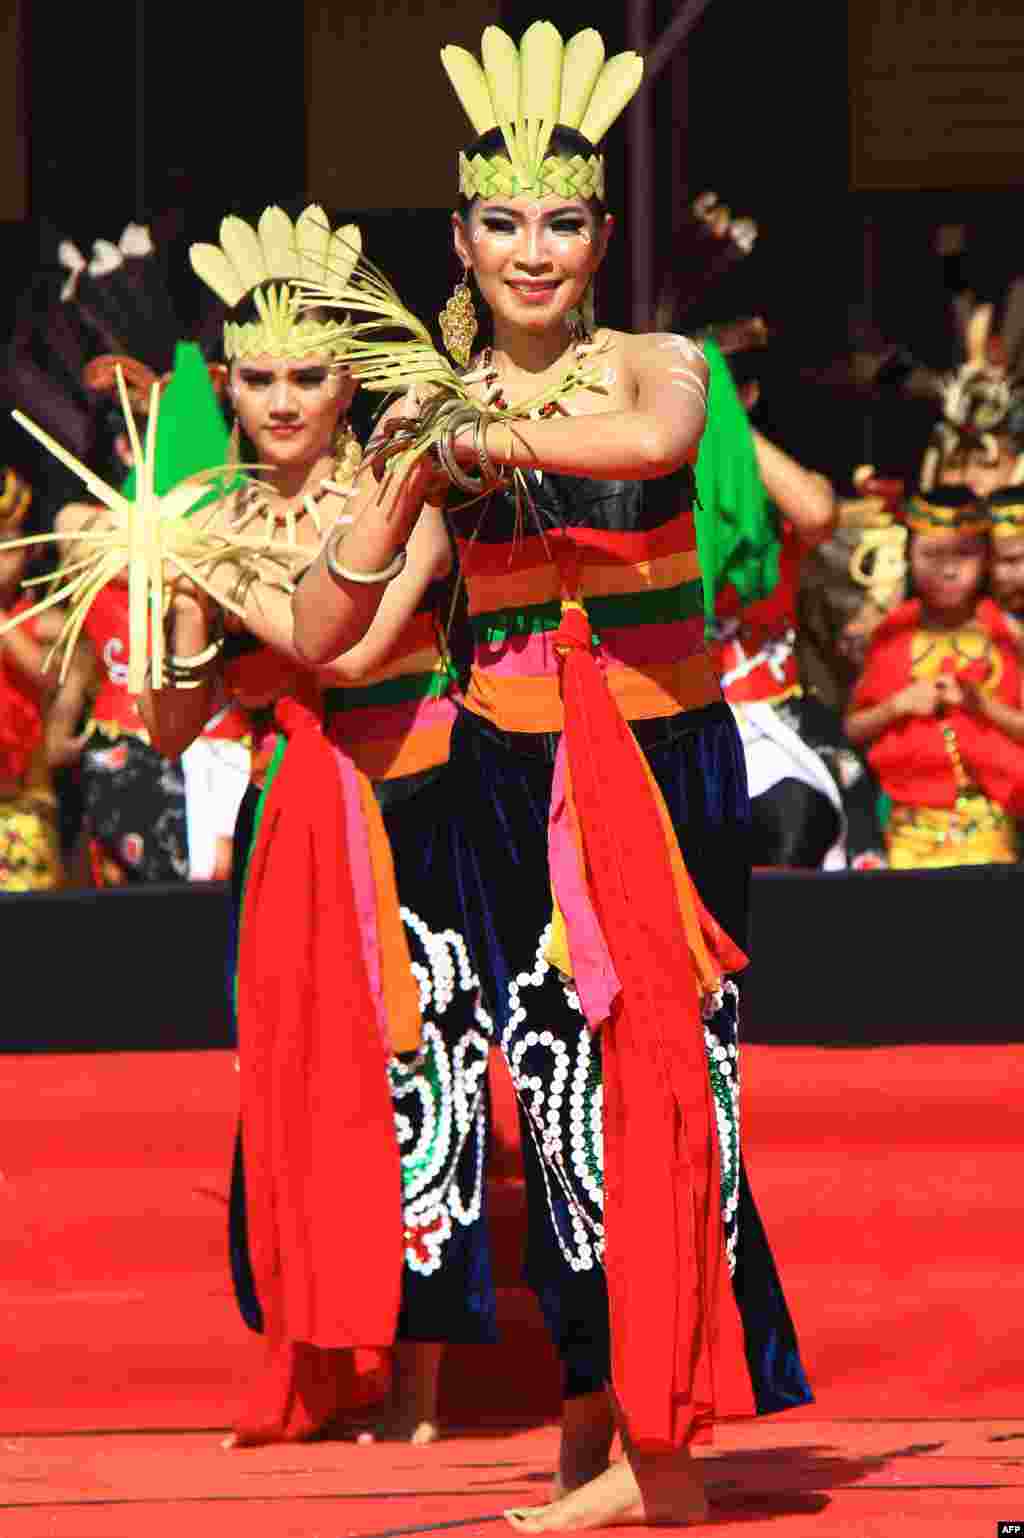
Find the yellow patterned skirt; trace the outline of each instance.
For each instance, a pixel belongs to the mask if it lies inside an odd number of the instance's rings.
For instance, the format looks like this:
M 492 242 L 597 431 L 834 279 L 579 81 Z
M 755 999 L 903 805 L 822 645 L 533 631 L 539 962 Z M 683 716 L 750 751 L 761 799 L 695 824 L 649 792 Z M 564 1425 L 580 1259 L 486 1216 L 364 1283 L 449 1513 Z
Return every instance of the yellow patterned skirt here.
M 960 794 L 954 809 L 934 808 L 894 804 L 886 831 L 890 869 L 945 868 L 957 866 L 1016 863 L 1020 855 L 1016 823 L 1005 811 L 977 790 Z
M 0 799 L 0 892 L 21 892 L 50 890 L 62 885 L 64 880 L 55 815 L 52 806 L 33 795 L 24 795 L 9 799 Z

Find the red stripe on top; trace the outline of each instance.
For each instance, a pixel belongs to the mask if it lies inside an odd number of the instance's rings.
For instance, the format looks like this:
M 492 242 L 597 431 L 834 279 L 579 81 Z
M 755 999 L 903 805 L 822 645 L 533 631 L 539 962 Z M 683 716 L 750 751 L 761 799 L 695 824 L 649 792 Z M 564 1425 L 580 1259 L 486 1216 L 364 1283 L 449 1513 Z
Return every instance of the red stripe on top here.
M 584 552 L 585 560 L 595 564 L 626 564 L 643 562 L 697 548 L 693 512 L 686 510 L 653 530 L 631 533 L 585 527 L 567 529 L 563 535 Z M 551 564 L 553 558 L 551 548 L 552 532 L 546 540 L 539 535 L 528 535 L 517 541 L 494 544 L 458 538 L 460 558 L 470 574 L 495 575 L 524 571 Z

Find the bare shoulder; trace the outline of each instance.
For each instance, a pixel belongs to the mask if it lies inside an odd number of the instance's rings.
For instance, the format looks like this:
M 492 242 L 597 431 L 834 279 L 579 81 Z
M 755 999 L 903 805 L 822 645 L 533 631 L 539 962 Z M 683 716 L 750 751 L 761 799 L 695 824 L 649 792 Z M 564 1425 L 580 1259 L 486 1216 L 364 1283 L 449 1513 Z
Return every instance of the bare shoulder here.
M 698 342 L 683 334 L 670 332 L 653 332 L 635 335 L 632 340 L 636 348 L 647 359 L 656 358 L 663 359 L 668 367 L 686 365 L 704 377 L 707 372 L 707 362 L 703 351 Z
M 624 362 L 637 378 L 662 374 L 673 381 L 686 382 L 691 386 L 694 382 L 706 393 L 708 374 L 707 362 L 698 343 L 682 334 L 666 332 L 630 333 L 618 333 L 622 340 L 622 355 Z

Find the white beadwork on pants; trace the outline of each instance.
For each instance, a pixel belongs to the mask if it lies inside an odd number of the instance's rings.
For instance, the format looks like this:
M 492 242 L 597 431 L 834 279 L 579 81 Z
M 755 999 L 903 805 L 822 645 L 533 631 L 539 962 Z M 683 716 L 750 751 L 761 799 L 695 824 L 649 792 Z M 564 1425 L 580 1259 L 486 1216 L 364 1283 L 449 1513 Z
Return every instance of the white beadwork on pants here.
M 573 1271 L 587 1271 L 602 1263 L 604 1251 L 603 1196 L 603 1101 L 599 1041 L 586 1025 L 576 991 L 544 957 L 551 931 L 548 925 L 537 942 L 532 971 L 522 971 L 508 984 L 507 1015 L 500 1040 L 539 1160 L 552 1225 L 564 1259 Z M 728 981 L 703 1015 L 704 1038 L 718 1134 L 722 1217 L 730 1272 L 735 1271 L 738 1236 L 737 1217 L 739 1194 L 739 1118 L 738 989 Z M 559 1216 L 554 1197 L 556 1187 L 567 1206 L 569 1230 Z
M 441 1268 L 445 1243 L 453 1234 L 453 1224 L 468 1226 L 479 1218 L 482 1207 L 486 1124 L 485 1081 L 492 1024 L 479 1002 L 479 984 L 462 937 L 451 928 L 437 933 L 407 907 L 401 908 L 418 986 L 423 1029 L 421 1049 L 411 1062 L 392 1057 L 389 1072 L 402 1171 L 406 1264 L 417 1273 L 429 1276 Z

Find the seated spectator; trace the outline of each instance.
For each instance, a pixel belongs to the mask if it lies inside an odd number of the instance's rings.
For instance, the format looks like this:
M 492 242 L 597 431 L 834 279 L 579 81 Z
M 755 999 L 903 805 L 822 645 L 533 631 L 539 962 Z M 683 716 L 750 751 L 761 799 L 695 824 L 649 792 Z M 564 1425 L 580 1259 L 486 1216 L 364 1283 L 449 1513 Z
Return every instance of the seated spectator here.
M 1024 486 L 1011 484 L 993 493 L 988 499 L 992 544 L 991 590 L 994 600 L 1010 614 L 1024 621 Z
M 1017 632 L 985 594 L 989 555 L 987 510 L 965 486 L 950 486 L 919 494 L 909 504 L 911 581 L 916 596 L 892 610 L 875 631 L 846 722 L 849 739 L 870 748 L 868 758 L 893 806 L 885 834 L 891 867 L 902 868 L 1017 862 L 1018 842 L 1015 820 L 1024 810 L 1024 688 Z

